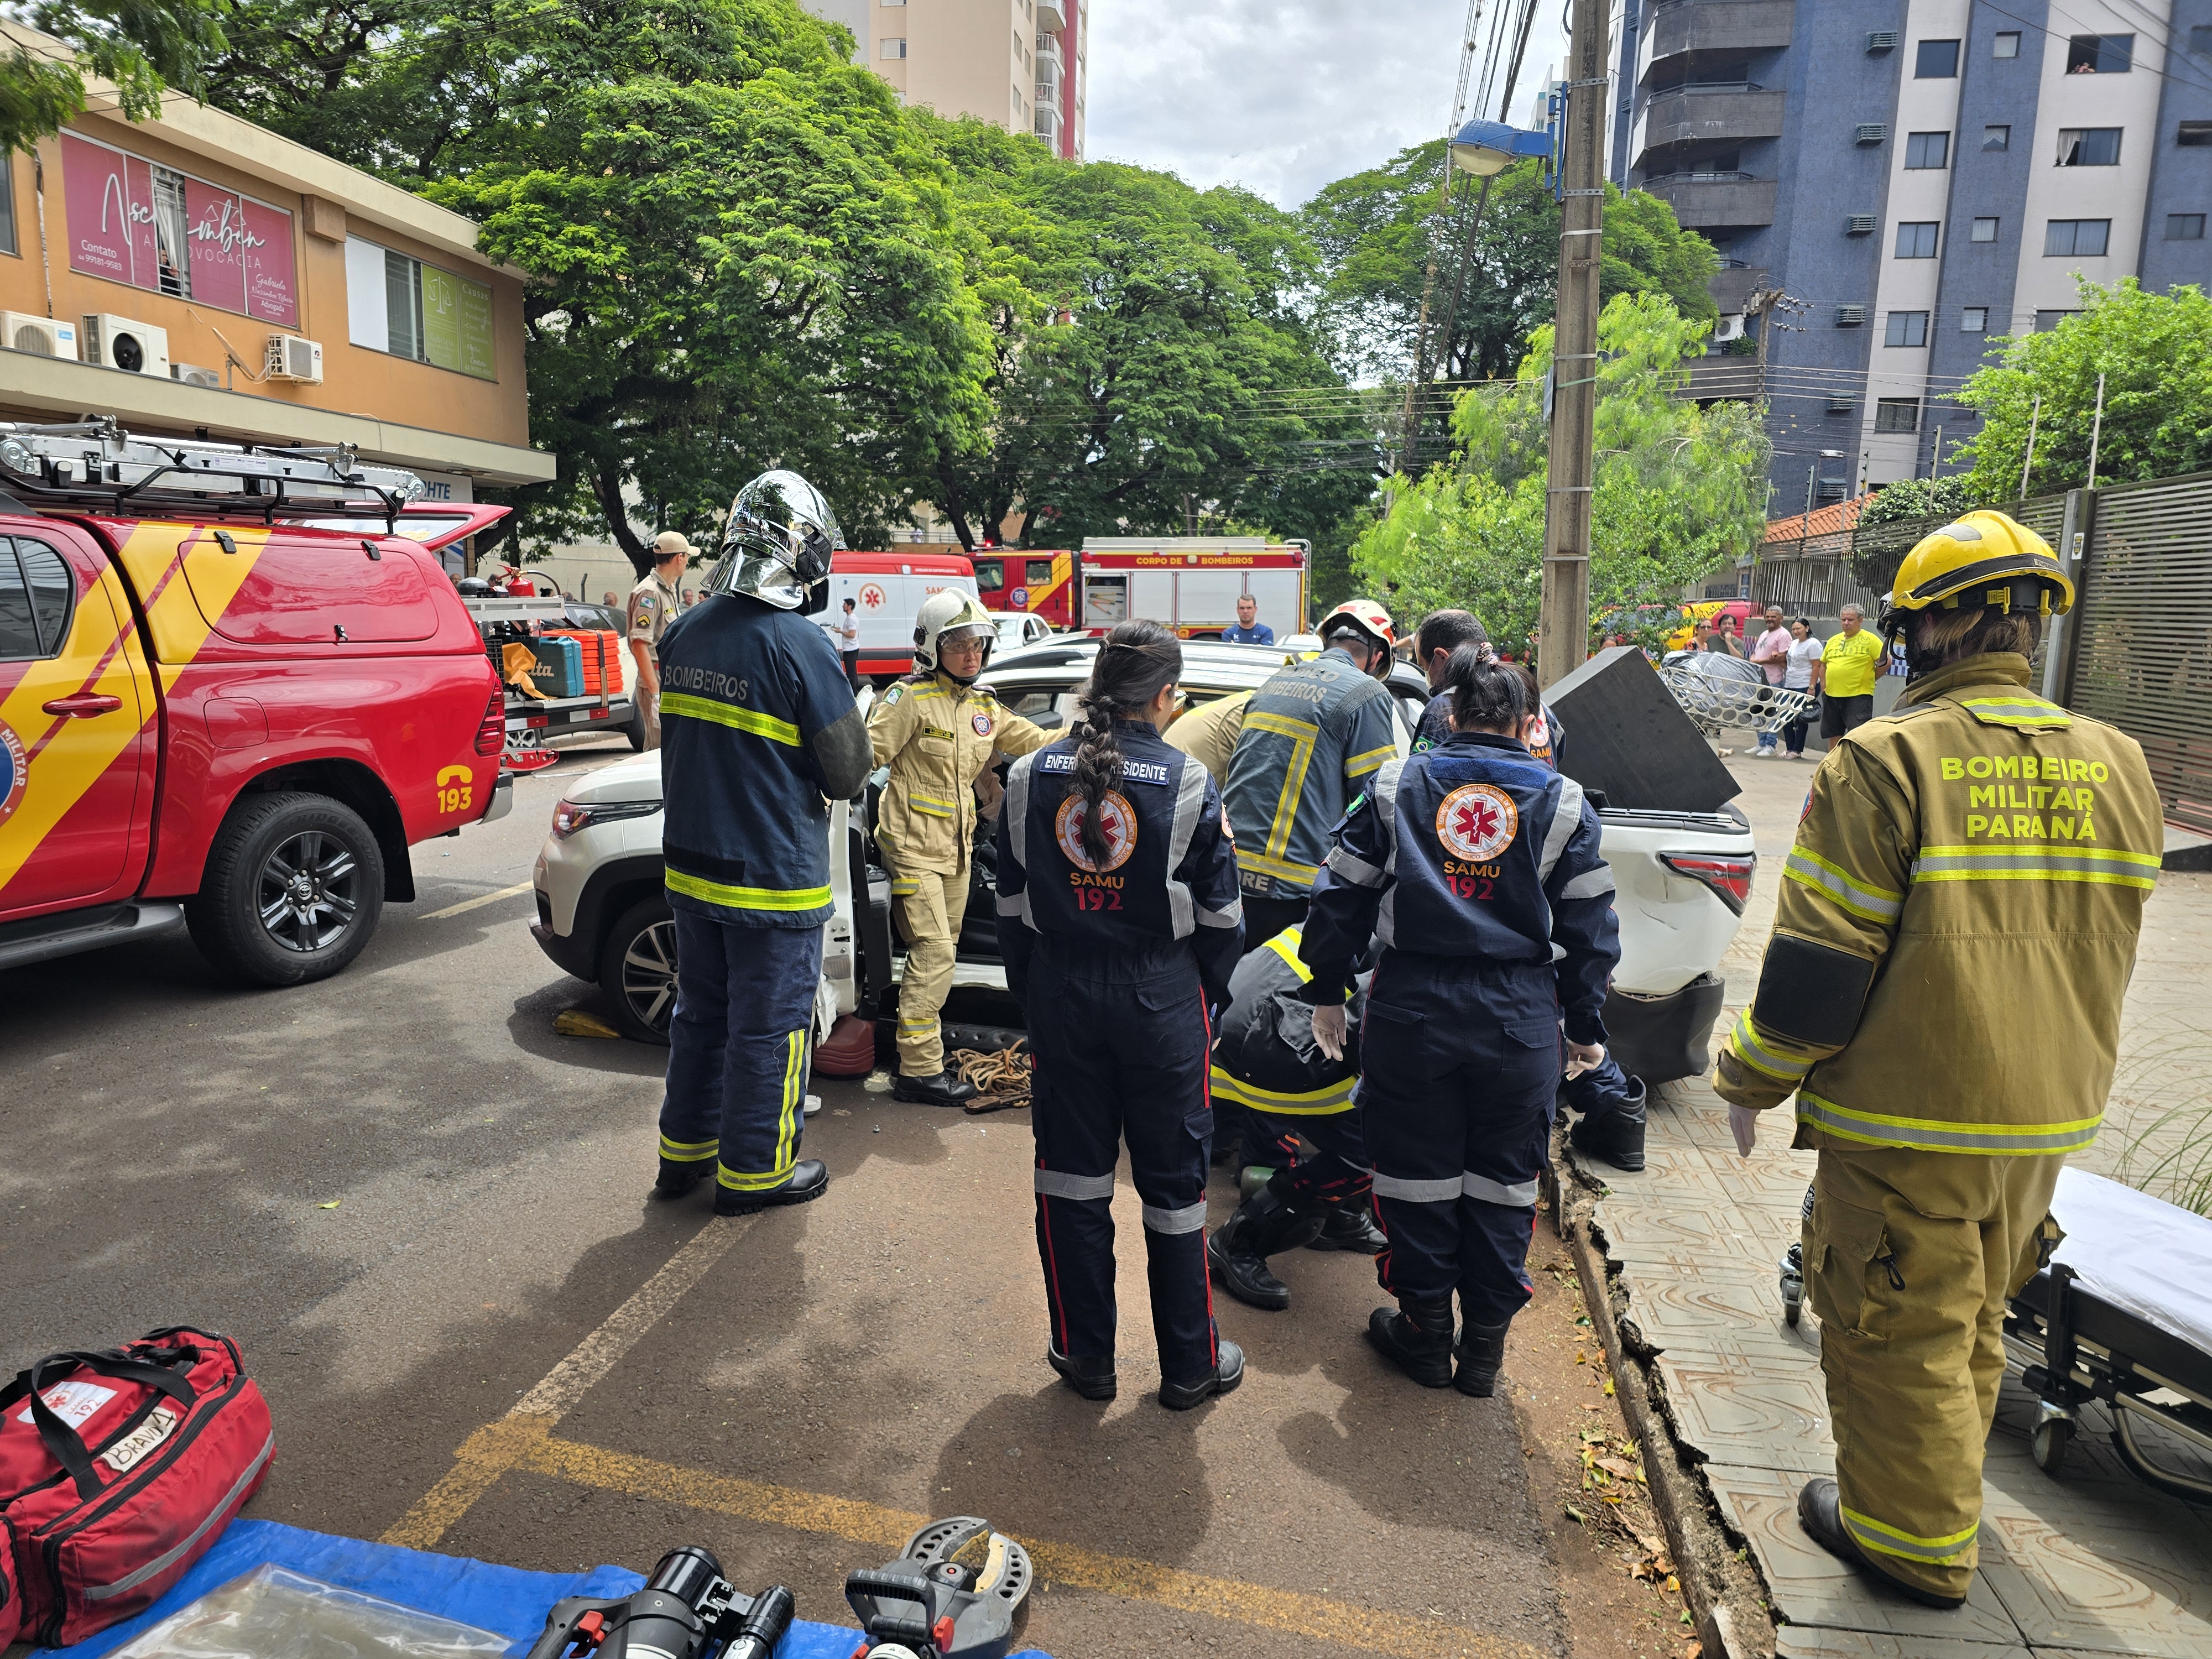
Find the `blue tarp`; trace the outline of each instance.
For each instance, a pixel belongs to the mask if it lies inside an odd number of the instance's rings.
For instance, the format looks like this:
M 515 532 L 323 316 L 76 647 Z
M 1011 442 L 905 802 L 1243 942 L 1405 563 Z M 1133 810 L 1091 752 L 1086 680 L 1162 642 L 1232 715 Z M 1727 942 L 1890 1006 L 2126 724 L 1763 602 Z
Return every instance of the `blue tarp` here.
M 334 1584 L 505 1634 L 515 1643 L 511 1654 L 522 1656 L 541 1632 L 552 1603 L 568 1596 L 620 1597 L 642 1586 L 640 1574 L 612 1565 L 575 1574 L 536 1572 L 304 1530 L 269 1521 L 237 1520 L 183 1579 L 147 1612 L 65 1650 L 41 1650 L 33 1659 L 95 1659 L 196 1599 L 268 1561 Z M 777 1650 L 777 1659 L 850 1659 L 859 1637 L 855 1629 L 797 1620 Z M 1028 1649 L 1012 1659 L 1049 1659 L 1042 1652 Z

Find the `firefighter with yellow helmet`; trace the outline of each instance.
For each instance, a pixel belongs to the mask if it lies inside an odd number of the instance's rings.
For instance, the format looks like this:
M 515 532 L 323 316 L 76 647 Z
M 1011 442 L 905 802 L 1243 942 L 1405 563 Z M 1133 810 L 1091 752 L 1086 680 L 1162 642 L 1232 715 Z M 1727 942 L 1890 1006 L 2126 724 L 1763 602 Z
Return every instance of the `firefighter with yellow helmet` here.
M 890 769 L 876 827 L 877 845 L 891 878 L 894 914 L 908 947 L 895 1034 L 900 1065 L 892 1095 L 899 1100 L 955 1108 L 972 1097 L 975 1089 L 945 1069 L 940 1018 L 951 980 L 971 880 L 971 851 L 977 818 L 975 782 L 998 759 L 1027 754 L 1047 743 L 1047 732 L 1000 707 L 991 691 L 973 684 L 987 662 L 996 629 L 990 614 L 970 595 L 946 590 L 930 596 L 921 607 L 915 632 L 915 672 L 890 688 L 871 713 L 868 726 L 876 765 Z
M 1984 1450 L 2005 1364 L 2000 1330 L 2006 1302 L 2045 1260 L 2058 1235 L 2049 1206 L 2063 1156 L 2092 1144 L 2112 1080 L 2123 1000 L 2162 849 L 2161 806 L 2137 743 L 2120 732 L 2046 702 L 2029 688 L 2029 664 L 2044 619 L 2073 605 L 2073 585 L 2044 540 L 1999 512 L 1973 512 L 1922 540 L 1904 560 L 1878 623 L 1884 640 L 1902 637 L 1911 676 L 1896 708 L 1837 741 L 1815 775 L 1784 878 L 1757 993 L 1718 1058 L 1716 1082 L 1742 1152 L 1752 1150 L 1758 1113 L 1796 1095 L 1796 1145 L 1820 1153 L 1802 1241 L 1837 1449 L 1835 1478 L 1810 1480 L 1798 1497 L 1799 1523 L 1822 1547 L 1911 1599 L 1945 1608 L 1963 1603 L 1976 1565 Z

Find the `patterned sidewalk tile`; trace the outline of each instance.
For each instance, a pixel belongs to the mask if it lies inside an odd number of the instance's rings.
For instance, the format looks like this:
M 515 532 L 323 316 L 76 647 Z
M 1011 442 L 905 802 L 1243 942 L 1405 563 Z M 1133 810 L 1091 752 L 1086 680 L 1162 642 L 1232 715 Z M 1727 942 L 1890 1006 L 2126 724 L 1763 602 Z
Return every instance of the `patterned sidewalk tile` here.
M 1657 1361 L 1676 1437 L 1710 1462 L 1806 1475 L 1832 1472 L 1835 1455 L 1822 1380 L 1817 1364 L 1779 1364 L 1768 1356 L 1737 1350 L 1719 1354 L 1663 1352 Z
M 1778 1267 L 1746 1270 L 1729 1266 L 1700 1266 L 1697 1271 L 1670 1279 L 1637 1280 L 1631 1287 L 1626 1319 L 1633 1322 L 1647 1344 L 1677 1356 L 1737 1351 L 1788 1364 L 1806 1358 L 1818 1364 L 1818 1322 L 1808 1312 L 1795 1329 L 1784 1322 Z
M 1790 1626 L 1778 1631 L 1778 1659 L 2030 1659 L 2030 1650 L 2016 1644 L 1996 1644 L 1956 1638 L 1902 1638 L 1862 1632 Z

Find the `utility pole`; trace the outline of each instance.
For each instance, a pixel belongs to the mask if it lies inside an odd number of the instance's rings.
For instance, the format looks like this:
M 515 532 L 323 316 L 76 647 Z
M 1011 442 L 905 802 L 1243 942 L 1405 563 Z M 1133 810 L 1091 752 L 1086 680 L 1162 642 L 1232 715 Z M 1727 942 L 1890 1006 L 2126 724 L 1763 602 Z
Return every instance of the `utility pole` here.
M 1547 687 L 1579 666 L 1588 656 L 1597 337 L 1603 201 L 1603 139 L 1607 91 L 1608 7 L 1605 0 L 1573 0 L 1571 46 L 1562 132 L 1563 231 L 1559 269 L 1540 641 L 1540 679 Z

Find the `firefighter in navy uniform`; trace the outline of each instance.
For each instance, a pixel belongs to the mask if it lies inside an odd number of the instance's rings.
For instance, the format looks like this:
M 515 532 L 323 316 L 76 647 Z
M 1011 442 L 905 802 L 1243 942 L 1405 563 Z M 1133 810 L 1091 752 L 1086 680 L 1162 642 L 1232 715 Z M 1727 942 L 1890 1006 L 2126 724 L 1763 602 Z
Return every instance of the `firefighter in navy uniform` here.
M 1130 621 L 1108 635 L 1081 698 L 1085 720 L 1076 732 L 1013 763 L 998 830 L 998 925 L 1010 988 L 1024 1006 L 1033 1052 L 1036 1222 L 1050 1325 L 1048 1363 L 1085 1398 L 1109 1399 L 1116 1393 L 1114 1231 L 1109 1208 L 1121 1146 L 1126 1141 L 1142 1212 L 1163 1405 L 1185 1410 L 1239 1384 L 1243 1353 L 1215 1332 L 1205 1253 L 1206 1188 L 1212 1127 L 1208 1076 L 1212 1008 L 1224 1006 L 1243 940 L 1236 861 L 1218 791 L 1202 765 L 1162 741 L 1157 728 L 1172 706 L 1182 653 L 1174 634 L 1152 621 Z
M 831 550 L 842 544 L 834 517 L 818 492 L 793 473 L 772 471 L 749 483 L 734 500 L 720 561 L 705 584 L 707 597 L 677 619 L 659 641 L 666 886 L 678 938 L 678 990 L 660 1131 L 659 1194 L 680 1197 L 711 1170 L 716 1176 L 716 1213 L 740 1214 L 818 1197 L 830 1178 L 820 1161 L 798 1158 L 823 924 L 832 913 L 827 798 L 851 798 L 872 765 L 868 735 L 834 648 L 807 614 L 825 604 Z
M 1443 745 L 1386 764 L 1340 827 L 1328 864 L 1332 884 L 1316 895 L 1301 945 L 1316 1039 L 1327 1052 L 1344 1046 L 1344 993 L 1352 965 L 1374 939 L 1384 947 L 1370 985 L 1362 1031 L 1360 1101 L 1377 1219 L 1389 1243 L 1377 1261 L 1378 1279 L 1398 1304 L 1373 1313 L 1370 1340 L 1418 1382 L 1486 1398 L 1492 1393 L 1510 1320 L 1531 1295 L 1525 1265 L 1559 1075 L 1561 1016 L 1570 1058 L 1580 1066 L 1603 1060 L 1602 1001 L 1619 951 L 1612 875 L 1600 852 L 1600 826 L 1579 786 L 1534 758 L 1518 736 L 1540 710 L 1526 676 L 1463 645 L 1453 655 L 1443 684 L 1454 695 L 1452 734 Z M 1466 1325 L 1454 1368 L 1454 1291 Z

